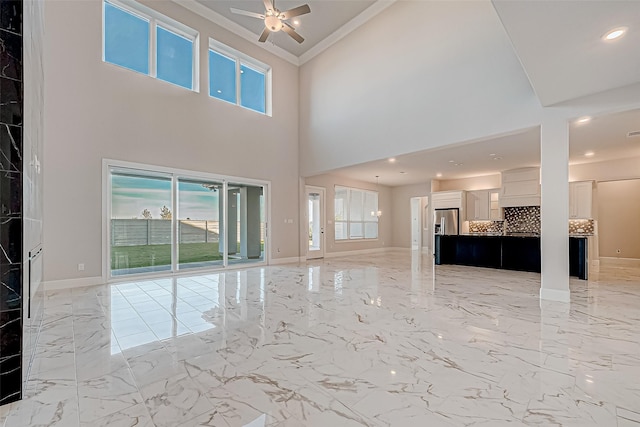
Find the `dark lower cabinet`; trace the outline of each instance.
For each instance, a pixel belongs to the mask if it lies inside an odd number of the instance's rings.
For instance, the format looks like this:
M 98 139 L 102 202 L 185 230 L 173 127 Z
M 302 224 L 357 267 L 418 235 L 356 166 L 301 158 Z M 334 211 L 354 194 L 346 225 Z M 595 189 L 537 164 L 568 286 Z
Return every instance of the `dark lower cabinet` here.
M 456 248 L 456 255 L 457 263 L 464 265 L 497 268 L 501 268 L 501 243 L 500 239 L 494 238 L 478 239 L 474 236 L 458 236 Z
M 502 240 L 502 268 L 510 270 L 526 271 L 531 272 L 541 272 L 541 261 L 540 238 L 536 237 L 518 237 L 504 236 Z
M 539 237 L 504 236 L 435 235 L 435 265 L 453 264 L 533 272 L 541 272 L 541 250 Z M 586 281 L 588 274 L 587 237 L 571 237 L 569 246 L 570 274 Z

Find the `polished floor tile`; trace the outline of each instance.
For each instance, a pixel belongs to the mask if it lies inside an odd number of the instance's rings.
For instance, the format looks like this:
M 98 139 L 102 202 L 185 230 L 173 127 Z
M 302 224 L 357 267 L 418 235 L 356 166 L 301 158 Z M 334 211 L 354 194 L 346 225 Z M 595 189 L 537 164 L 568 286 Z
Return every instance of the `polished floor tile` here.
M 38 426 L 280 426 L 473 426 L 532 425 L 640 427 L 640 271 L 618 267 L 604 268 L 589 281 L 571 280 L 571 304 L 539 301 L 540 276 L 536 274 L 454 266 L 433 266 L 425 255 L 400 252 L 315 261 L 299 265 L 264 267 L 186 277 L 169 277 L 47 293 L 44 322 L 25 400 L 0 408 L 0 423 L 7 427 Z

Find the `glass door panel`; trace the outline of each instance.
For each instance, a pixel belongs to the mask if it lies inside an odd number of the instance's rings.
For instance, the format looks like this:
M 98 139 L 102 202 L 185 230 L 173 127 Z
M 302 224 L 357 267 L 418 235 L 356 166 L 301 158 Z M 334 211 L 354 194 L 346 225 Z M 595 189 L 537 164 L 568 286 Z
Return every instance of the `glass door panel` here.
M 264 261 L 265 231 L 264 187 L 234 183 L 229 183 L 227 187 L 227 216 L 228 222 L 227 231 L 228 239 L 227 248 L 229 264 L 247 263 Z
M 221 182 L 217 182 L 183 179 L 178 179 L 177 189 L 178 219 L 177 223 L 178 255 L 178 269 L 223 266 L 223 250 L 220 246 L 222 229 L 220 225 L 220 219 L 223 213 L 221 195 L 224 186 Z
M 324 257 L 324 229 L 325 227 L 324 220 L 325 211 L 324 206 L 325 192 L 324 188 L 306 187 L 307 201 L 308 240 L 307 259 L 320 258 Z
M 170 271 L 172 266 L 171 255 L 172 234 L 171 229 L 171 208 L 172 204 L 171 177 L 145 176 L 142 172 L 111 171 L 110 253 L 110 266 L 111 276 L 162 271 Z

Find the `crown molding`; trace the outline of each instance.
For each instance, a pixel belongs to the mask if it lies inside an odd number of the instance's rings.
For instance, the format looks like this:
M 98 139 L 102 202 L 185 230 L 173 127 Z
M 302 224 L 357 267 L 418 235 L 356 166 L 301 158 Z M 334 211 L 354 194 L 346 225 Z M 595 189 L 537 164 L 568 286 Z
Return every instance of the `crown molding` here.
M 203 17 L 259 47 L 260 47 L 296 66 L 300 66 L 299 58 L 287 51 L 275 45 L 266 43 L 261 43 L 257 41 L 258 36 L 247 29 L 212 10 L 194 0 L 170 0 L 175 3 Z
M 201 16 L 246 40 L 257 46 L 262 48 L 294 65 L 299 66 L 309 61 L 333 45 L 396 2 L 398 0 L 378 0 L 369 7 L 353 18 L 334 32 L 311 48 L 299 57 L 298 57 L 282 48 L 272 44 L 257 42 L 257 35 L 247 29 L 203 5 L 195 0 L 170 0 L 175 3 Z
M 392 5 L 397 0 L 377 0 L 376 2 L 339 28 L 334 32 L 304 53 L 299 58 L 299 65 L 303 65 L 340 40 Z

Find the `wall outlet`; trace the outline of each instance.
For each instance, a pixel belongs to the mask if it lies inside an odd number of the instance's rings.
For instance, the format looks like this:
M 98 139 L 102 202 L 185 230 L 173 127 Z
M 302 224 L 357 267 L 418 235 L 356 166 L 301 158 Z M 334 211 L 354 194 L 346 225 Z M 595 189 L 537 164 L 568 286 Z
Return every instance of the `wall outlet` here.
M 79 263 L 77 269 L 78 267 L 78 271 L 84 271 L 85 269 L 85 264 L 83 263 Z

